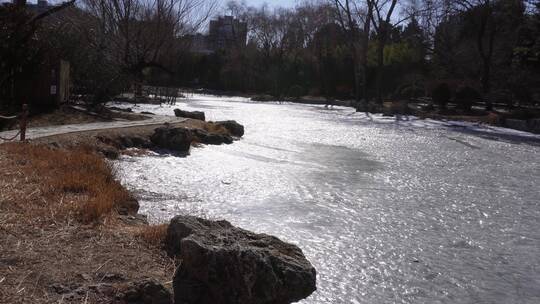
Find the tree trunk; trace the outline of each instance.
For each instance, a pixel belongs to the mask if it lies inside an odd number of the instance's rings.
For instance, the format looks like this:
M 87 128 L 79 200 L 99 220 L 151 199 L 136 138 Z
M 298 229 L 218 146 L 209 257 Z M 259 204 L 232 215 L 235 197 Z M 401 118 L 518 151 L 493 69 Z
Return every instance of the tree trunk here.
M 377 68 L 376 83 L 377 101 L 378 105 L 382 105 L 383 102 L 382 97 L 382 83 L 383 79 L 384 59 L 384 44 L 383 39 L 380 39 L 377 46 Z
M 360 73 L 358 56 L 355 54 L 353 57 L 354 71 L 354 75 L 355 95 L 355 107 L 357 112 L 361 111 L 360 104 Z M 356 50 L 352 50 L 355 52 L 356 54 Z
M 367 82 L 368 78 L 368 60 L 369 38 L 369 34 L 371 30 L 371 17 L 373 13 L 373 7 L 371 1 L 367 1 L 368 3 L 367 19 L 364 23 L 363 33 L 362 50 L 361 58 L 363 70 L 362 80 L 363 86 L 363 94 L 365 110 L 366 114 L 368 113 L 368 107 L 369 103 Z
M 493 110 L 493 107 L 490 94 L 491 88 L 490 82 L 491 64 L 491 59 L 487 58 L 482 61 L 484 61 L 483 66 L 482 87 L 483 98 L 486 106 L 486 110 L 489 111 Z
M 495 35 L 495 31 L 492 16 L 491 3 L 490 1 L 486 1 L 482 8 L 479 31 L 477 38 L 477 43 L 478 51 L 482 60 L 482 79 L 481 77 L 483 101 L 485 102 L 487 112 L 493 109 L 490 93 L 491 89 L 491 81 L 490 77 L 491 71 L 493 47 Z M 487 51 L 484 46 L 484 41 L 489 24 L 491 27 L 489 33 Z

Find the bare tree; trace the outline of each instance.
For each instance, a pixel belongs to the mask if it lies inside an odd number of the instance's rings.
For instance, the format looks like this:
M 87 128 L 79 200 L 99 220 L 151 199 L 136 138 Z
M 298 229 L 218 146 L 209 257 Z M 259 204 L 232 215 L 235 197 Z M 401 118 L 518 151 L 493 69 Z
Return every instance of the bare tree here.
M 110 56 L 121 65 L 121 70 L 124 74 L 128 74 L 140 81 L 146 68 L 158 68 L 171 74 L 166 63 L 173 58 L 179 42 L 179 38 L 186 34 L 196 32 L 210 17 L 217 6 L 217 1 L 189 0 L 84 0 L 83 8 L 89 13 L 96 22 L 96 27 L 91 29 L 96 46 L 106 50 L 106 56 Z
M 469 12 L 477 12 L 475 16 L 479 22 L 476 34 L 476 44 L 477 50 L 482 62 L 482 74 L 481 79 L 483 98 L 486 104 L 486 110 L 492 110 L 492 104 L 490 95 L 491 87 L 491 71 L 493 63 L 493 56 L 495 41 L 498 29 L 498 26 L 494 16 L 494 1 L 488 0 L 454 0 L 453 3 L 454 7 L 458 13 Z
M 386 45 L 391 28 L 395 25 L 392 22 L 392 17 L 395 11 L 398 0 L 368 0 L 373 7 L 372 12 L 370 16 L 372 23 L 377 35 L 377 47 L 376 51 L 377 57 L 376 95 L 377 102 L 382 105 L 382 86 L 384 62 L 384 49 Z
M 365 103 L 364 108 L 367 113 L 368 92 L 367 89 L 368 58 L 369 36 L 371 29 L 371 16 L 373 12 L 373 5 L 371 1 L 367 0 L 332 0 L 336 9 L 338 22 L 348 38 L 348 45 L 352 56 L 354 68 L 355 96 L 356 106 L 358 112 L 360 109 L 360 91 L 362 90 Z M 358 24 L 362 24 L 362 29 L 361 31 Z

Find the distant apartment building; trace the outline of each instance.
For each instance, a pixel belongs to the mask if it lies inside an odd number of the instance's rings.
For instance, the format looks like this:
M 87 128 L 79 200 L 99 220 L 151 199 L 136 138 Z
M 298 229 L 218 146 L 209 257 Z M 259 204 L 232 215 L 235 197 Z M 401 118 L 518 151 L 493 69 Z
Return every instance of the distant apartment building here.
M 231 16 L 223 16 L 210 21 L 208 35 L 197 34 L 189 36 L 191 44 L 191 51 L 196 53 L 209 54 L 219 50 L 226 50 L 235 47 L 242 47 L 246 45 L 247 39 L 247 23 L 234 18 Z
M 55 5 L 48 4 L 50 3 L 46 0 L 38 0 L 37 3 L 31 3 L 27 1 L 26 2 L 26 8 L 30 11 L 34 12 L 35 13 L 42 13 L 52 8 Z M 23 1 L 17 0 L 12 0 L 12 3 L 16 5 L 20 5 Z

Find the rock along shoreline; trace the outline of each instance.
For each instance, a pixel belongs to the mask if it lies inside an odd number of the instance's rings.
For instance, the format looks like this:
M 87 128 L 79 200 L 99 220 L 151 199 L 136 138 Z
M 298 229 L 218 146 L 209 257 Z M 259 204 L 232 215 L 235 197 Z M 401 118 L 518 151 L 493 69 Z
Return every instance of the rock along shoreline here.
M 281 304 L 292 303 L 306 298 L 316 290 L 316 270 L 298 247 L 266 234 L 257 234 L 234 226 L 226 221 L 214 221 L 188 216 L 176 216 L 167 224 L 161 226 L 156 255 L 167 254 L 175 263 L 174 274 L 169 272 L 172 283 L 169 287 L 161 281 L 143 274 L 104 273 L 102 278 L 93 284 L 73 284 L 69 282 L 58 282 L 46 286 L 51 293 L 61 297 L 65 303 L 85 301 L 90 295 L 100 303 L 181 304 L 249 304 Z M 67 150 L 85 147 L 99 153 L 108 158 L 114 159 L 129 148 L 149 149 L 181 156 L 189 155 L 190 146 L 200 144 L 230 144 L 244 135 L 244 127 L 235 121 L 209 122 L 204 121 L 204 113 L 190 113 L 178 110 L 176 114 L 180 117 L 191 116 L 199 119 L 189 118 L 183 123 L 84 132 L 52 136 L 35 140 L 35 144 L 44 144 L 55 149 Z M 136 227 L 145 230 L 154 230 L 138 212 L 138 202 L 131 198 L 115 207 L 116 217 L 123 223 L 114 229 L 130 230 Z M 141 279 L 130 279 L 133 275 Z

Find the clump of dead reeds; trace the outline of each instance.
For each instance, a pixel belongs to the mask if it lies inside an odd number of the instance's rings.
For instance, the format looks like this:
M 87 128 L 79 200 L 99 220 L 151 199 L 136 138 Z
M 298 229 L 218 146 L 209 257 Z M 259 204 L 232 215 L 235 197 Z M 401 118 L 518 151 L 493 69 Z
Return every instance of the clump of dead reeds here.
M 142 227 L 139 233 L 139 237 L 149 244 L 154 246 L 158 246 L 158 247 L 163 245 L 167 234 L 168 224 L 162 224 L 160 225 L 154 225 L 146 226 Z
M 78 148 L 73 150 L 53 149 L 47 146 L 27 144 L 13 143 L 3 147 L 11 158 L 24 165 L 22 169 L 27 176 L 31 176 L 47 199 L 49 204 L 60 204 L 57 202 L 64 202 L 64 197 L 72 197 L 71 204 L 64 204 L 58 207 L 65 209 L 66 213 L 74 213 L 82 222 L 90 222 L 95 221 L 132 199 L 131 195 L 116 179 L 116 172 L 112 164 L 108 162 L 88 148 Z

